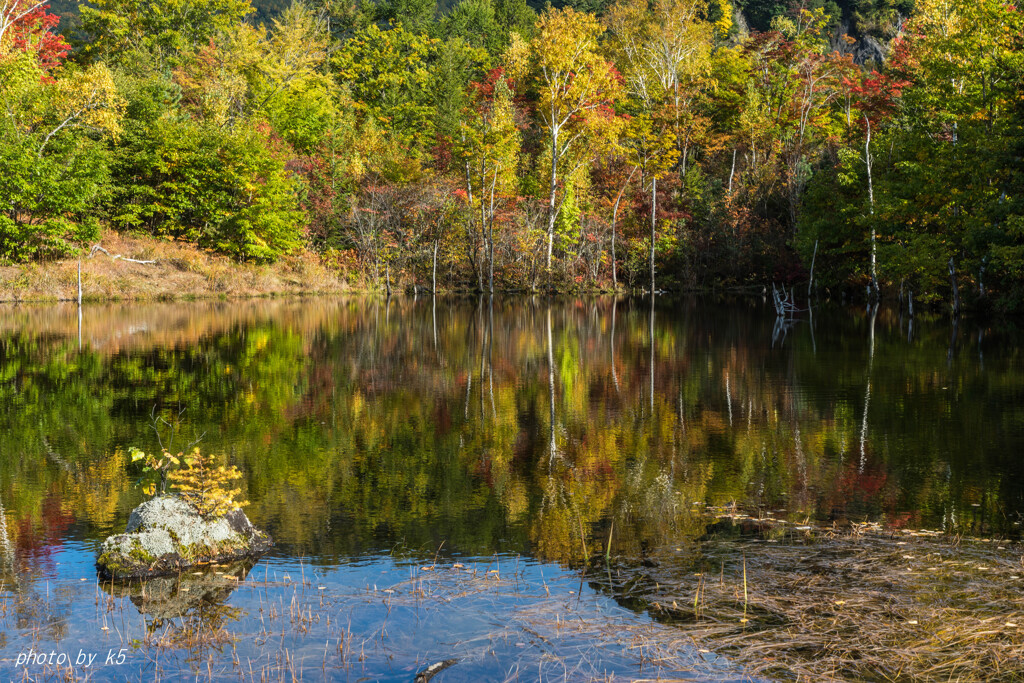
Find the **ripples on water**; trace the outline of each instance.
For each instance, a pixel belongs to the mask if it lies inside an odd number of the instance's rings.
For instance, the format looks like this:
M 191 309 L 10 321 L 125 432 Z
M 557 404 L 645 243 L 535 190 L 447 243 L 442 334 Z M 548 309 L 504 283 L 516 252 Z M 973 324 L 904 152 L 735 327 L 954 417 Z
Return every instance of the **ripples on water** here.
M 649 557 L 700 552 L 712 521 L 707 510 L 736 510 L 803 523 L 878 522 L 888 528 L 930 528 L 959 533 L 1019 535 L 1024 489 L 1019 453 L 1024 431 L 1024 387 L 1015 332 L 918 319 L 914 326 L 894 312 L 824 311 L 782 330 L 762 302 L 691 302 L 615 300 L 349 300 L 85 307 L 80 328 L 76 308 L 9 308 L 0 324 L 0 526 L 6 596 L 0 664 L 19 677 L 17 657 L 32 651 L 126 650 L 125 666 L 100 668 L 99 677 L 193 674 L 277 679 L 301 671 L 314 678 L 406 680 L 434 661 L 459 660 L 435 679 L 633 677 L 661 669 L 727 679 L 734 674 L 725 661 L 674 641 L 612 577 L 600 587 L 579 578 L 584 556 L 613 558 L 610 567 L 641 566 Z M 127 447 L 156 448 L 151 416 L 176 414 L 183 407 L 183 440 L 202 434 L 201 446 L 242 468 L 248 515 L 279 542 L 274 554 L 251 568 L 222 568 L 153 586 L 149 596 L 96 585 L 92 562 L 104 536 L 122 530 L 130 510 L 142 500 L 141 473 L 128 464 Z

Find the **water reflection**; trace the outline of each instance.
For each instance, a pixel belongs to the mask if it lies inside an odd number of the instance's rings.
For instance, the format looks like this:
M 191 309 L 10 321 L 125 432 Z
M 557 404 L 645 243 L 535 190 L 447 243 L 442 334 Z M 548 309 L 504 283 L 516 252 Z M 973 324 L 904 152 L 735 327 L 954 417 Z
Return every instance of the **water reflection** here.
M 13 309 L 0 322 L 0 546 L 46 567 L 45 553 L 69 539 L 93 544 L 121 527 L 142 496 L 126 447 L 154 448 L 150 414 L 183 414 L 190 431 L 207 434 L 202 445 L 243 469 L 249 516 L 278 539 L 284 555 L 308 555 L 320 566 L 404 544 L 425 554 L 520 552 L 574 566 L 593 555 L 643 556 L 657 548 L 695 542 L 707 526 L 706 508 L 727 505 L 820 522 L 863 520 L 974 533 L 1017 532 L 1024 505 L 1024 473 L 1017 457 L 1024 435 L 1024 385 L 1014 333 L 998 329 L 950 331 L 947 323 L 919 318 L 913 330 L 897 310 L 818 310 L 779 333 L 772 310 L 758 302 L 699 302 L 662 300 L 418 299 L 394 298 L 90 307 L 55 307 Z
M 116 582 L 107 581 L 100 584 L 104 592 L 112 597 L 128 598 L 140 613 L 147 616 L 147 630 L 154 632 L 170 623 L 175 629 L 177 635 L 195 631 L 218 631 L 231 621 L 238 621 L 240 610 L 225 605 L 228 598 L 241 581 L 245 580 L 254 563 L 250 561 L 212 567 L 208 566 L 177 575 L 158 577 L 145 581 Z

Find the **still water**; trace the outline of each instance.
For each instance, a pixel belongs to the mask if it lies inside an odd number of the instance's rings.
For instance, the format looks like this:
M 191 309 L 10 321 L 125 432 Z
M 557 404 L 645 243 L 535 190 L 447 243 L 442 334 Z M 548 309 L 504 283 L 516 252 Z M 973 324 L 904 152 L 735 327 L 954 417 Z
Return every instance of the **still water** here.
M 612 300 L 349 299 L 96 306 L 6 307 L 0 320 L 0 536 L 4 602 L 0 610 L 0 678 L 15 678 L 315 680 L 409 680 L 431 664 L 448 664 L 433 680 L 577 680 L 657 677 L 747 681 L 725 654 L 687 644 L 614 580 L 603 584 L 590 576 L 643 565 L 653 555 L 699 553 L 718 514 L 734 510 L 810 526 L 874 522 L 891 529 L 930 529 L 971 536 L 1019 537 L 1024 505 L 1024 375 L 1015 331 L 918 317 L 913 323 L 893 311 L 827 309 L 782 326 L 764 301 Z M 128 587 L 98 584 L 92 562 L 102 539 L 123 529 L 130 511 L 143 500 L 144 474 L 128 461 L 127 448 L 158 449 L 154 423 L 180 448 L 193 441 L 243 470 L 247 516 L 276 539 L 274 551 L 253 566 L 211 567 L 187 576 Z M 157 418 L 179 425 L 173 436 Z

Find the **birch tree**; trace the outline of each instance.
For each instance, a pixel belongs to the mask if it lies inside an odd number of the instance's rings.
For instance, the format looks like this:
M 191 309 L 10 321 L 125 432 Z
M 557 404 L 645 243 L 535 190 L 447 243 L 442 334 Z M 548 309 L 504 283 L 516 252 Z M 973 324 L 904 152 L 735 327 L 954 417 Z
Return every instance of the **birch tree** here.
M 577 12 L 570 8 L 559 10 L 550 8 L 541 16 L 533 46 L 536 62 L 537 110 L 549 149 L 547 244 L 545 266 L 550 273 L 554 244 L 555 225 L 565 195 L 559 196 L 559 186 L 604 149 L 616 138 L 621 124 L 614 115 L 612 105 L 620 95 L 621 85 L 613 66 L 598 52 L 598 40 L 604 31 L 593 15 Z

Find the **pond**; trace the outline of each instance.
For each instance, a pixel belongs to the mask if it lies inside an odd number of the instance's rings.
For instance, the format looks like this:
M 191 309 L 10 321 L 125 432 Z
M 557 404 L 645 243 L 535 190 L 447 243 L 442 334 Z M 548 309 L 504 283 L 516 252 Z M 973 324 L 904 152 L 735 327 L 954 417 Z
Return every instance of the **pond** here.
M 981 596 L 1014 611 L 1024 497 L 1024 371 L 1015 330 L 877 310 L 823 308 L 782 325 L 764 300 L 469 298 L 358 298 L 85 306 L 8 307 L 0 321 L 0 629 L 0 676 L 14 678 L 316 680 L 592 680 L 649 678 L 711 680 L 792 677 L 819 655 L 792 654 L 777 667 L 752 668 L 741 644 L 800 631 L 791 614 L 757 590 L 807 592 L 826 568 L 843 566 L 843 576 L 871 567 L 937 558 L 906 572 L 922 579 L 863 589 L 864 610 L 893 623 L 923 625 L 926 617 L 903 612 L 938 578 L 954 588 L 928 603 L 937 610 Z M 273 551 L 253 565 L 213 566 L 168 579 L 126 586 L 98 582 L 93 564 L 101 540 L 122 530 L 147 481 L 127 449 L 158 450 L 158 434 L 179 449 L 193 441 L 242 469 L 246 514 L 277 541 Z M 932 655 L 963 678 L 1004 655 L 991 647 L 967 662 L 949 662 L 938 634 Z M 961 561 L 983 565 L 1001 578 L 980 588 L 952 567 Z M 867 605 L 887 591 L 903 591 L 907 604 Z M 812 570 L 790 570 L 809 556 L 808 546 L 825 559 Z M 1024 645 L 1016 630 L 998 635 L 999 649 Z M 857 659 L 895 642 L 863 644 Z M 845 676 L 882 676 L 880 669 L 851 669 Z M 714 583 L 721 609 L 705 608 Z M 879 573 L 858 573 L 860 589 Z

